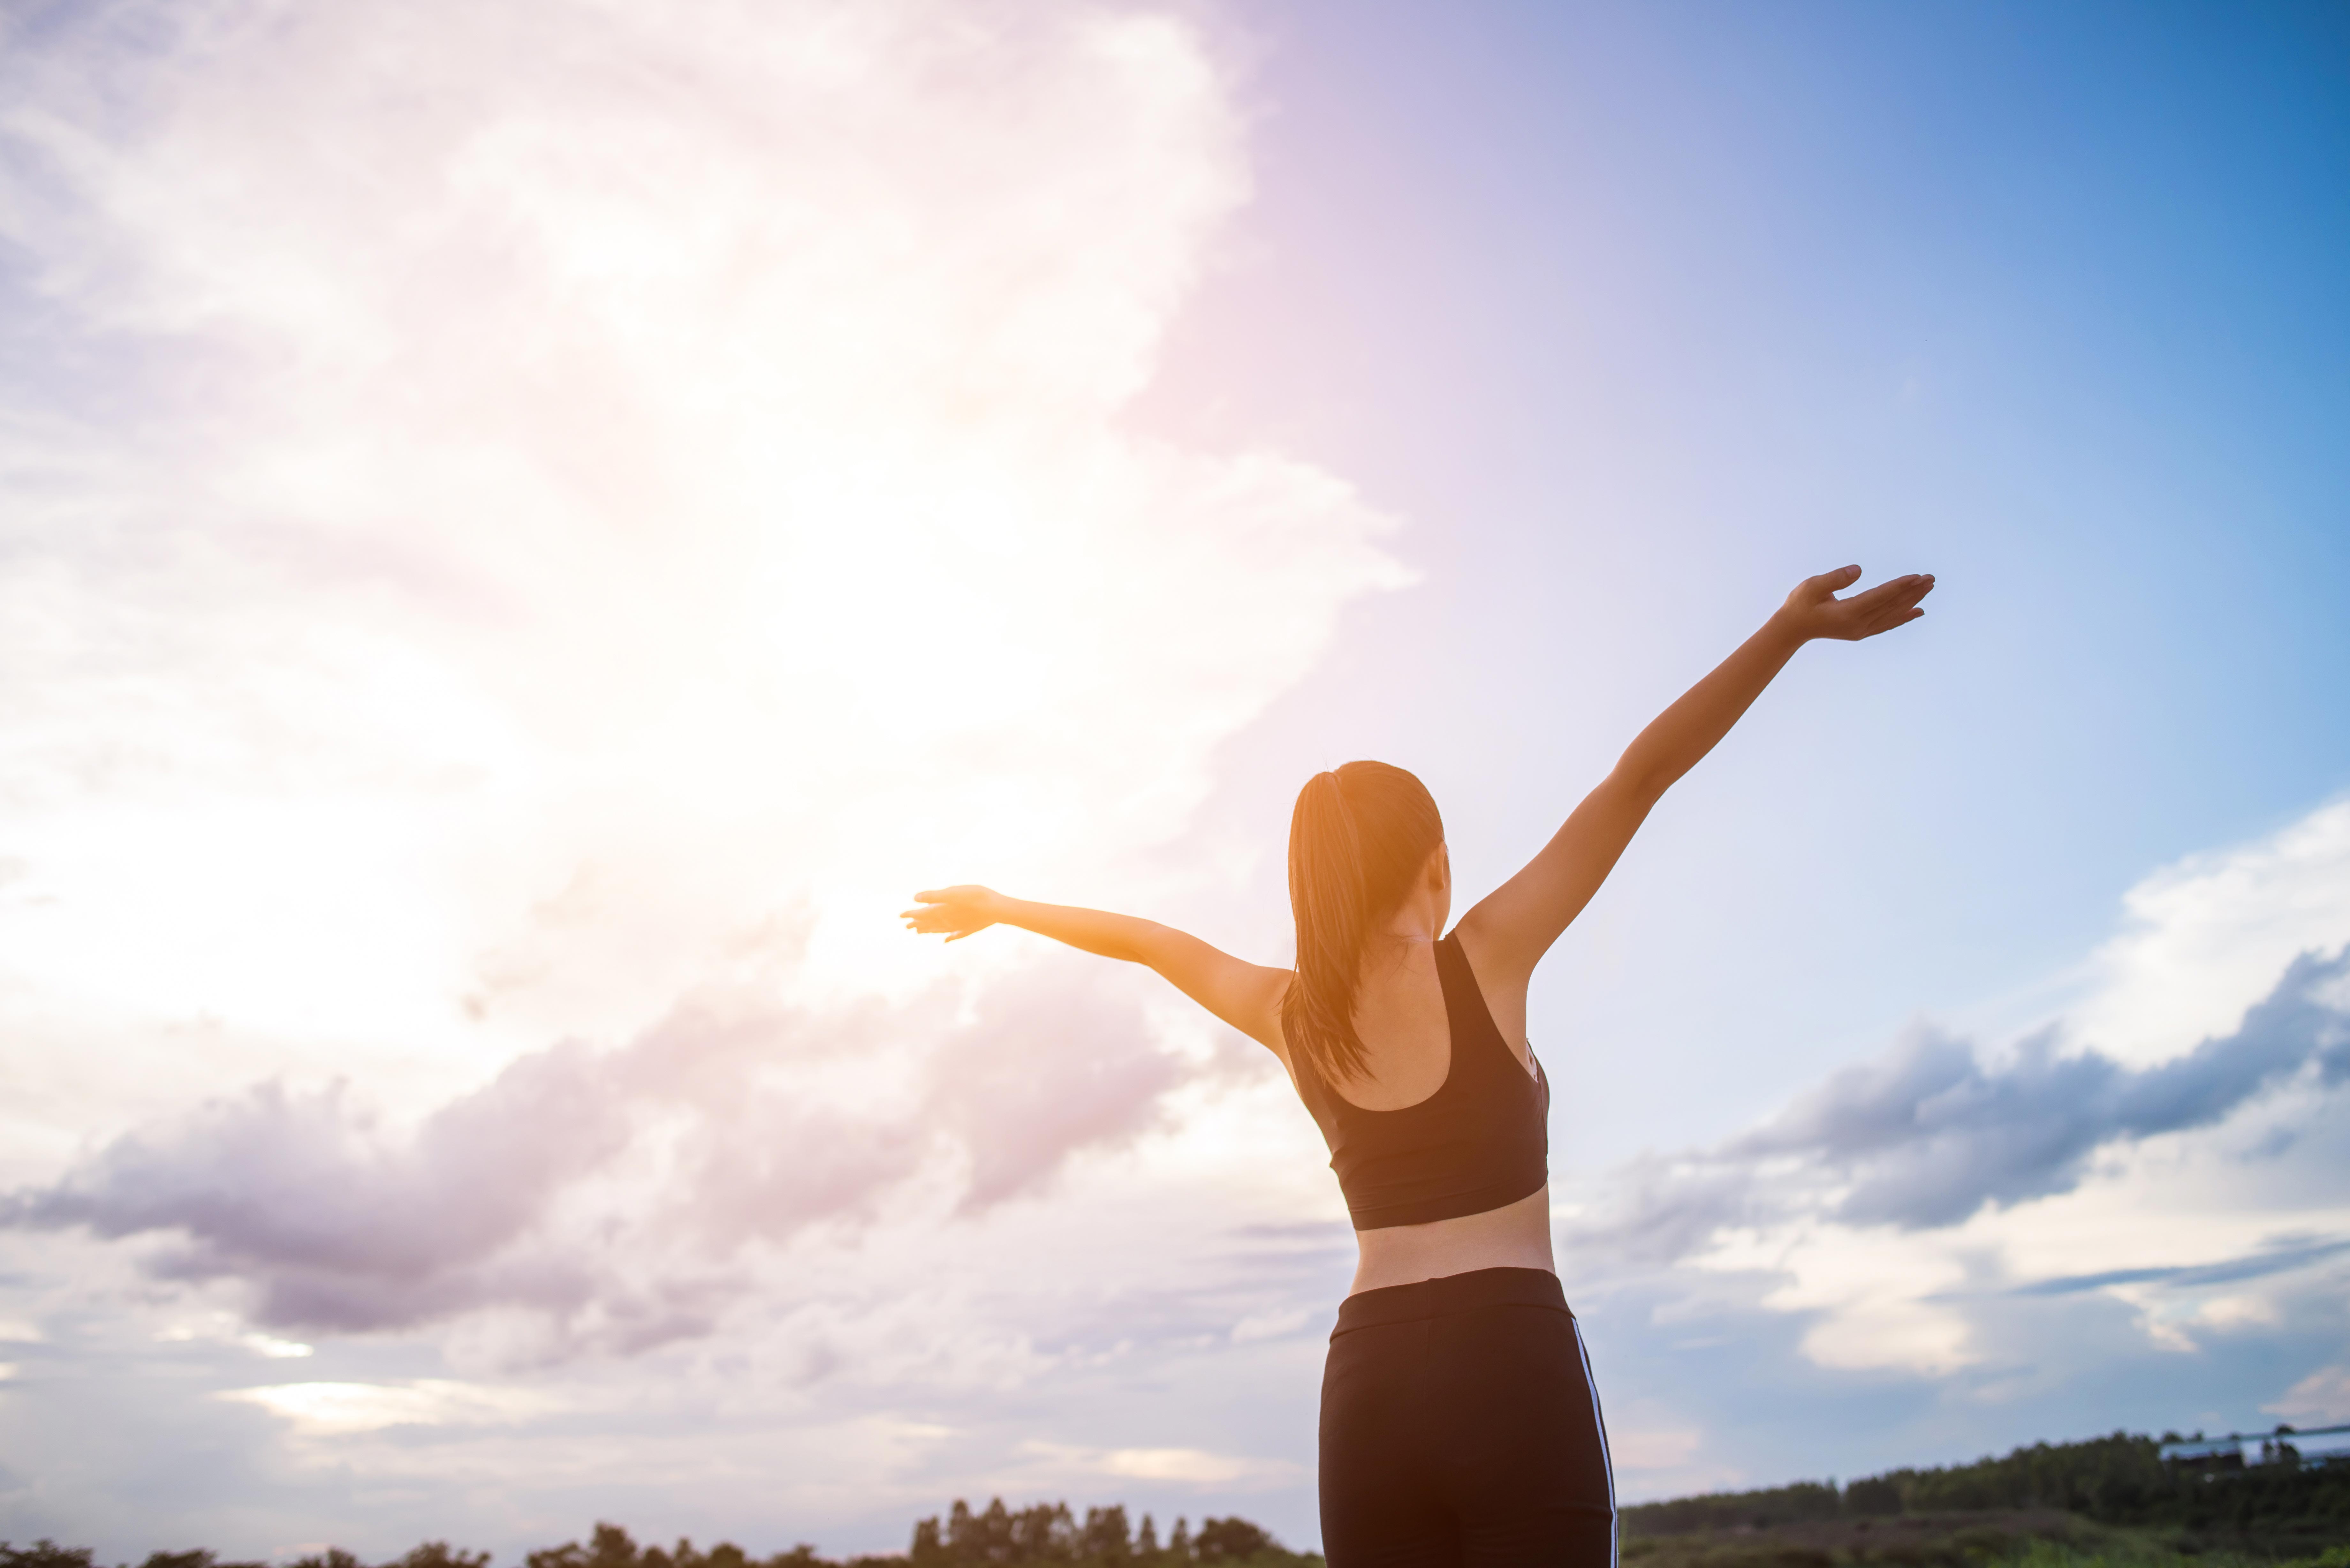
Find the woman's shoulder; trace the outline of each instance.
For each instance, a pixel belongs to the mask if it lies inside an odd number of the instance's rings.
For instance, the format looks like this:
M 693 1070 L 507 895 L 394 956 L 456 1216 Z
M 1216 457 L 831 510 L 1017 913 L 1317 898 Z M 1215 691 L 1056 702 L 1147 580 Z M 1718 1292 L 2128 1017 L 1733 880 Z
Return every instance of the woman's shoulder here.
M 1446 939 L 1467 961 L 1481 988 L 1490 995 L 1499 989 L 1523 990 L 1530 977 L 1532 965 L 1523 958 L 1523 942 L 1513 940 L 1513 934 L 1482 904 L 1464 915 Z

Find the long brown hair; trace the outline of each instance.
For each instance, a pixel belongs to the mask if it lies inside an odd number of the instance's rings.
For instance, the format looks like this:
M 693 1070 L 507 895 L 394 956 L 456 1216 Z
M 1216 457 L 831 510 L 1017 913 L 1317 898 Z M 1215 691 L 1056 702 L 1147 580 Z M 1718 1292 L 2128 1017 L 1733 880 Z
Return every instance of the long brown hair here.
M 1355 761 L 1309 778 L 1295 805 L 1287 870 L 1296 931 L 1295 978 L 1282 1003 L 1282 1028 L 1292 1053 L 1300 1053 L 1326 1078 L 1354 1078 L 1363 1074 L 1365 1051 L 1352 1019 L 1364 950 L 1375 928 L 1397 909 L 1444 836 L 1440 815 L 1428 789 L 1409 772 L 1377 761 Z

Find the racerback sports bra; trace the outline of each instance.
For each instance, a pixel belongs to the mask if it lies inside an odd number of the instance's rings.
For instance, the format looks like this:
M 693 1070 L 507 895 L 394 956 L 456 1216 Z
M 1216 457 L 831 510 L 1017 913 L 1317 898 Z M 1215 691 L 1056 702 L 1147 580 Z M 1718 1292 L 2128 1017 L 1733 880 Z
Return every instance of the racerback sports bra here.
M 1456 934 L 1442 938 L 1435 950 L 1448 1021 L 1451 1058 L 1446 1079 L 1432 1095 L 1407 1107 L 1388 1111 L 1364 1109 L 1345 1100 L 1301 1054 L 1295 1057 L 1295 1079 L 1331 1151 L 1331 1161 L 1357 1231 L 1410 1225 L 1483 1212 L 1524 1199 L 1546 1183 L 1549 1085 L 1537 1058 L 1531 1075 L 1498 1032 Z

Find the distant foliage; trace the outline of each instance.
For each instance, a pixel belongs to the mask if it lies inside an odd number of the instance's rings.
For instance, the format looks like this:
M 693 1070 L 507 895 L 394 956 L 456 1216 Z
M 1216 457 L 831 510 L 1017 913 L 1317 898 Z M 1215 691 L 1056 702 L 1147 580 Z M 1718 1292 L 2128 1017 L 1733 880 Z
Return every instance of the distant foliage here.
M 1246 1520 L 1208 1518 L 1195 1535 L 1180 1517 L 1162 1542 L 1150 1514 L 1133 1526 L 1123 1505 L 1088 1509 L 1080 1521 L 1065 1503 L 1037 1504 L 1014 1513 L 998 1498 L 978 1513 L 958 1500 L 944 1522 L 934 1517 L 916 1525 L 910 1555 L 863 1555 L 842 1561 L 822 1558 L 806 1542 L 761 1559 L 724 1542 L 703 1552 L 681 1538 L 673 1548 L 639 1544 L 620 1526 L 598 1522 L 585 1543 L 575 1542 L 526 1553 L 524 1568 L 964 1568 L 964 1564 L 999 1568 L 1323 1568 L 1321 1556 L 1284 1552 L 1268 1532 Z M 0 1568 L 100 1568 L 89 1548 L 63 1548 L 46 1539 L 22 1549 L 0 1541 Z M 431 1541 L 377 1568 L 487 1568 L 492 1557 Z M 139 1568 L 272 1568 L 269 1564 L 222 1563 L 209 1550 L 152 1552 Z M 290 1568 L 370 1568 L 348 1551 L 333 1549 L 297 1560 Z
M 1735 1493 L 1708 1494 L 1620 1509 L 1619 1530 L 1626 1534 L 1678 1534 L 1705 1530 L 1764 1527 L 1806 1520 L 1838 1517 L 1845 1510 L 1844 1499 L 1833 1482 L 1800 1482 L 1790 1486 Z
M 705 1552 L 696 1549 L 690 1540 L 681 1539 L 671 1550 L 650 1544 L 639 1547 L 623 1528 L 601 1521 L 596 1525 L 587 1544 L 575 1542 L 526 1553 L 525 1568 L 839 1568 L 829 1560 L 817 1557 L 814 1547 L 804 1543 L 765 1558 L 754 1558 L 733 1543 L 722 1542 Z M 901 1557 L 861 1557 L 850 1560 L 851 1565 L 904 1563 Z M 440 1565 L 409 1564 L 405 1568 L 436 1568 Z
M 980 1565 L 1079 1565 L 1083 1568 L 1188 1568 L 1193 1564 L 1227 1564 L 1233 1568 L 1289 1568 L 1322 1563 L 1318 1554 L 1296 1554 L 1283 1551 L 1269 1533 L 1247 1520 L 1207 1518 L 1194 1535 L 1186 1519 L 1179 1518 L 1162 1545 L 1152 1516 L 1144 1514 L 1138 1529 L 1130 1525 L 1123 1505 L 1088 1510 L 1080 1522 L 1064 1503 L 1036 1504 L 1014 1512 L 998 1498 L 979 1512 L 959 1499 L 943 1520 L 933 1516 L 916 1524 L 907 1561 L 914 1568 L 976 1568 Z
M 43 1539 L 26 1548 L 18 1549 L 5 1542 L 0 1542 L 0 1568 L 92 1568 L 94 1552 L 87 1548 L 64 1548 L 47 1539 Z
M 2224 1474 L 2162 1462 L 2158 1439 L 2117 1431 L 2107 1437 L 2070 1443 L 2038 1443 L 1965 1466 L 1894 1469 L 1838 1487 L 1832 1481 L 1687 1498 L 1625 1508 L 1619 1520 L 1624 1534 L 1653 1536 L 1737 1528 L 1764 1528 L 1808 1521 L 2000 1510 L 2056 1509 L 2114 1525 L 2171 1525 L 2201 1531 L 2273 1532 L 2299 1528 L 2350 1530 L 2350 1464 L 2303 1466 L 2293 1460 Z

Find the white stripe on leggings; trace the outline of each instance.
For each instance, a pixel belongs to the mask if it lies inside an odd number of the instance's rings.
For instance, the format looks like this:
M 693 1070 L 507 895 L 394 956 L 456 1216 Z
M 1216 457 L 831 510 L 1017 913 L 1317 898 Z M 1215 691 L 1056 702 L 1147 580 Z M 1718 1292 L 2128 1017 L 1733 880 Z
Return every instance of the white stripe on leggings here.
M 1603 1463 L 1607 1470 L 1611 1518 L 1609 1568 L 1615 1568 L 1618 1559 L 1618 1534 L 1616 1491 L 1606 1429 L 1586 1347 L 1580 1331 L 1579 1319 L 1570 1319 L 1585 1371 L 1587 1389 L 1592 1400 L 1595 1425 L 1599 1434 Z

